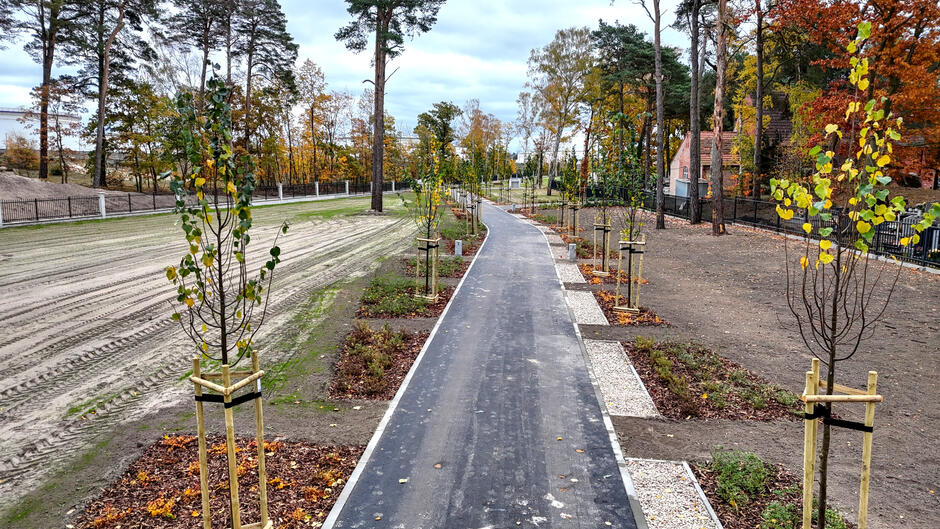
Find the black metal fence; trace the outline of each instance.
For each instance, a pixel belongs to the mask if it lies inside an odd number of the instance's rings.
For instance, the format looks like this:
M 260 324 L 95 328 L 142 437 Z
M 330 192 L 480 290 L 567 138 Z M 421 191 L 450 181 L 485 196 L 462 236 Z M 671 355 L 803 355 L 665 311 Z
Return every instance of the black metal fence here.
M 799 236 L 806 236 L 802 224 L 809 222 L 813 227 L 813 234 L 821 227 L 831 227 L 835 229 L 846 229 L 850 224 L 848 218 L 835 211 L 831 221 L 824 221 L 817 216 L 811 218 L 805 209 L 793 208 L 795 212 L 793 219 L 783 221 L 776 212 L 777 203 L 740 197 L 723 198 L 724 217 L 726 222 L 747 225 Z M 907 214 L 895 221 L 881 223 L 873 228 L 875 232 L 869 250 L 872 254 L 893 257 L 922 266 L 940 267 L 940 226 L 934 225 L 921 232 L 918 244 L 901 245 L 901 239 L 910 237 L 917 232 L 912 226 L 920 220 L 917 215 Z M 691 198 L 665 195 L 663 204 L 665 214 L 686 219 L 691 217 Z M 713 217 L 713 204 L 711 199 L 700 199 L 702 221 L 711 222 Z M 587 203 L 591 204 L 602 198 L 602 190 L 589 186 L 585 193 Z M 617 203 L 627 202 L 626 189 L 615 189 L 608 197 Z M 656 195 L 651 193 L 644 197 L 642 208 L 656 211 Z
M 0 213 L 3 224 L 24 223 L 46 220 L 78 218 L 92 218 L 102 216 L 98 196 L 85 196 L 48 199 L 12 200 L 0 201 Z M 106 215 L 125 214 L 139 212 L 169 210 L 175 207 L 176 200 L 173 194 L 144 194 L 138 193 L 116 194 L 106 194 L 104 198 Z M 321 182 L 318 187 L 315 183 L 283 185 L 279 194 L 278 186 L 259 186 L 254 190 L 253 199 L 258 201 L 277 200 L 281 197 L 286 198 L 300 198 L 327 195 L 345 195 L 347 191 L 346 181 Z M 348 194 L 353 195 L 371 193 L 371 185 L 367 182 L 358 184 L 350 182 L 348 186 Z M 409 188 L 408 184 L 397 182 L 383 182 L 383 191 L 404 191 Z

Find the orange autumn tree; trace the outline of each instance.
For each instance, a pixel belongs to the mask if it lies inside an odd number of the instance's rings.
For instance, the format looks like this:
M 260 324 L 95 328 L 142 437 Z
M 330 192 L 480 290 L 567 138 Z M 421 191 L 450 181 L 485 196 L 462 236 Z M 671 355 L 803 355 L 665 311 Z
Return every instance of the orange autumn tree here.
M 774 28 L 778 31 L 797 31 L 804 35 L 806 40 L 822 44 L 829 52 L 816 60 L 815 65 L 825 68 L 849 71 L 854 53 L 849 48 L 856 35 L 844 29 L 855 27 L 862 21 L 871 22 L 871 34 L 866 43 L 866 54 L 871 71 L 869 86 L 862 90 L 866 99 L 887 97 L 884 110 L 904 119 L 905 139 L 895 143 L 895 152 L 888 171 L 913 171 L 926 178 L 924 169 L 940 167 L 940 91 L 936 90 L 940 82 L 940 25 L 940 4 L 933 0 L 780 0 L 774 10 Z M 824 88 L 822 96 L 803 107 L 801 114 L 812 117 L 818 127 L 836 121 L 851 99 L 856 88 L 842 78 Z M 810 138 L 810 147 L 820 140 L 820 135 Z
M 904 121 L 889 112 L 890 100 L 884 97 L 868 98 L 872 75 L 869 59 L 861 52 L 879 44 L 867 42 L 872 24 L 861 22 L 855 39 L 847 44 L 846 52 L 852 54 L 848 82 L 852 88 L 851 97 L 837 122 L 826 124 L 822 143 L 832 146 L 826 151 L 819 144 L 808 152 L 816 159 L 816 170 L 808 185 L 787 179 L 771 179 L 771 193 L 778 202 L 777 213 L 785 221 L 803 220 L 802 226 L 807 236 L 796 260 L 788 247 L 786 256 L 787 302 L 796 324 L 796 329 L 806 346 L 825 366 L 826 393 L 832 395 L 838 363 L 851 359 L 859 350 L 864 339 L 871 336 L 885 311 L 899 276 L 901 267 L 889 261 L 873 262 L 869 252 L 879 225 L 894 222 L 907 210 L 902 196 L 891 197 L 887 187 L 891 180 L 885 173 L 895 151 L 894 146 L 902 140 L 899 129 Z M 819 454 L 818 529 L 825 529 L 828 459 L 831 441 L 830 424 L 824 421 L 822 445 Z M 921 233 L 940 216 L 940 204 L 935 203 L 914 226 L 914 234 L 899 240 L 902 246 L 919 244 Z M 832 403 L 825 403 L 825 417 L 831 412 Z

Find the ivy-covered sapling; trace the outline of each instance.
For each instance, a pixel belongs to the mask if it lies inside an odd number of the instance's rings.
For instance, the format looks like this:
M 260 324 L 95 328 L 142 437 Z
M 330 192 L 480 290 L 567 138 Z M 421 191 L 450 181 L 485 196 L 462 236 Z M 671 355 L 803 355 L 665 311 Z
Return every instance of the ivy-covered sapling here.
M 222 79 L 213 78 L 208 81 L 204 107 L 200 114 L 193 94 L 185 93 L 178 96 L 177 107 L 182 123 L 181 134 L 190 171 L 171 175 L 170 186 L 176 197 L 176 212 L 188 246 L 188 251 L 175 266 L 166 267 L 166 277 L 176 286 L 178 307 L 172 315 L 204 357 L 217 359 L 224 365 L 234 366 L 253 351 L 253 338 L 263 323 L 274 270 L 280 261 L 280 249 L 275 242 L 268 252 L 268 258 L 254 275 L 249 269 L 248 249 L 252 224 L 251 199 L 256 184 L 250 159 L 237 160 L 233 154 L 230 91 Z M 287 231 L 287 223 L 281 226 L 279 236 Z
M 852 54 L 849 82 L 855 87 L 852 101 L 848 103 L 843 124 L 826 124 L 824 141 L 832 150 L 817 145 L 809 153 L 816 158 L 816 170 L 808 184 L 784 179 L 771 179 L 771 192 L 778 203 L 776 210 L 781 219 L 791 222 L 796 216 L 795 207 L 805 211 L 803 229 L 806 235 L 797 259 L 791 259 L 791 251 L 786 244 L 786 290 L 788 306 L 796 321 L 796 329 L 806 346 L 825 366 L 826 393 L 832 395 L 838 363 L 851 359 L 859 350 L 864 339 L 870 337 L 884 314 L 900 274 L 900 264 L 872 259 L 869 253 L 878 225 L 895 222 L 906 209 L 904 197 L 889 197 L 891 178 L 884 174 L 893 153 L 893 142 L 901 139 L 902 120 L 885 112 L 886 97 L 862 100 L 870 85 L 868 60 L 860 53 L 871 30 L 871 23 L 863 22 L 858 25 L 857 38 L 847 47 Z M 828 459 L 830 447 L 830 425 L 824 422 L 822 444 L 819 454 L 819 494 L 817 504 L 820 529 L 825 527 Z M 916 233 L 899 241 L 902 246 L 918 243 L 922 232 L 940 215 L 940 205 L 934 204 L 913 227 Z M 831 412 L 831 402 L 824 405 Z

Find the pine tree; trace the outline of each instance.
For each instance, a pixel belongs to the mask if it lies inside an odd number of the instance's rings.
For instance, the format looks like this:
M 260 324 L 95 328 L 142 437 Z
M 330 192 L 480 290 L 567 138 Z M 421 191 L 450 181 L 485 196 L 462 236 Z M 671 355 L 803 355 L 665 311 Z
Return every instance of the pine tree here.
M 203 100 L 210 53 L 218 49 L 224 40 L 222 35 L 225 12 L 223 0 L 175 0 L 175 7 L 179 10 L 168 22 L 170 33 L 170 39 L 179 46 L 196 48 L 201 55 L 202 59 L 200 82 L 198 89 L 199 97 L 196 104 L 203 105 Z
M 335 33 L 336 40 L 343 41 L 351 51 L 360 52 L 366 49 L 369 37 L 374 33 L 375 37 L 374 63 L 375 67 L 375 85 L 372 166 L 372 210 L 382 212 L 384 128 L 384 106 L 386 77 L 385 73 L 387 60 L 398 56 L 403 50 L 405 37 L 429 31 L 436 21 L 438 12 L 445 0 L 347 0 L 347 11 L 355 19 Z

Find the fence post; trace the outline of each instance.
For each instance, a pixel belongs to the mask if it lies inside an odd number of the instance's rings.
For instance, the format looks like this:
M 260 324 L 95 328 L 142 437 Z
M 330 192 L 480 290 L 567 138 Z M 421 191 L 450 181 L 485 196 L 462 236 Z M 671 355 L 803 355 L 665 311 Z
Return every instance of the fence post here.
M 348 197 L 349 193 L 349 182 L 347 179 L 345 182 L 345 193 Z
M 283 190 L 282 183 L 278 181 L 277 185 L 278 195 L 278 199 L 279 201 L 283 201 Z
M 129 193 L 127 194 L 128 202 L 128 212 L 131 213 L 132 211 L 132 205 L 131 194 Z
M 0 228 L 2 228 L 3 224 L 2 204 L 2 201 L 0 201 Z
M 68 206 L 69 218 L 72 218 L 72 211 L 71 196 L 68 196 L 67 198 Z
M 369 193 L 371 194 L 373 191 L 373 183 L 371 180 L 369 183 Z
M 101 218 L 106 218 L 106 214 L 105 195 L 103 191 L 98 191 L 98 199 L 100 215 Z
M 395 182 L 396 181 L 392 180 L 391 185 L 391 191 L 394 192 L 396 191 Z
M 736 222 L 737 212 L 737 196 L 733 196 L 733 210 L 732 223 Z
M 34 208 L 36 220 L 38 223 L 39 219 L 38 200 L 37 198 L 34 198 Z
M 315 194 L 318 198 L 319 197 L 319 181 L 315 182 Z

